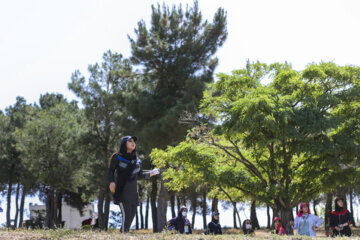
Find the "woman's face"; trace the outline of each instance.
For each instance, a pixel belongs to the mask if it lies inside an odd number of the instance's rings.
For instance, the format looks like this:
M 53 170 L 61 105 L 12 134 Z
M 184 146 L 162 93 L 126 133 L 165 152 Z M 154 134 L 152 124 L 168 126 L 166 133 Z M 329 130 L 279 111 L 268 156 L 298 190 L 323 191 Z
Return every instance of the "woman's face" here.
M 341 209 L 343 206 L 343 202 L 340 198 L 337 202 L 338 205 Z
M 246 221 L 245 226 L 246 224 L 246 229 L 251 229 L 251 222 L 250 221 Z
M 217 220 L 219 220 L 219 215 L 214 215 L 214 219 Z
M 186 217 L 187 215 L 187 209 L 183 209 L 185 210 L 181 210 L 183 211 L 181 212 L 183 217 Z
M 308 214 L 308 210 L 309 210 L 307 205 L 304 205 L 302 208 L 302 212 L 306 214 L 307 212 Z
M 134 139 L 130 138 L 132 139 L 129 139 L 126 143 L 127 152 L 129 153 L 133 152 L 136 146 Z
M 277 228 L 278 227 L 280 222 L 278 221 L 280 220 L 276 220 L 274 223 L 275 228 Z

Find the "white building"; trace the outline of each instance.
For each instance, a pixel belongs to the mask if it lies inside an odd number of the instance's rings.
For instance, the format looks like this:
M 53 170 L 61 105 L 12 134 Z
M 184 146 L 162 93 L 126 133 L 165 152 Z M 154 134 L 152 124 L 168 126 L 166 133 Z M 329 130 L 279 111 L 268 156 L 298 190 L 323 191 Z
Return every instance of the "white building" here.
M 92 204 L 87 205 L 83 210 L 83 215 L 80 215 L 80 213 L 77 209 L 70 206 L 63 202 L 62 205 L 62 221 L 66 221 L 64 227 L 71 228 L 69 229 L 74 229 L 81 228 L 81 224 L 83 220 L 87 219 L 92 218 L 94 224 L 96 217 L 96 215 L 94 211 L 94 205 Z M 30 203 L 29 207 L 30 213 L 30 218 L 35 218 L 37 214 L 36 211 L 43 210 L 45 211 L 46 207 L 45 205 L 39 205 Z

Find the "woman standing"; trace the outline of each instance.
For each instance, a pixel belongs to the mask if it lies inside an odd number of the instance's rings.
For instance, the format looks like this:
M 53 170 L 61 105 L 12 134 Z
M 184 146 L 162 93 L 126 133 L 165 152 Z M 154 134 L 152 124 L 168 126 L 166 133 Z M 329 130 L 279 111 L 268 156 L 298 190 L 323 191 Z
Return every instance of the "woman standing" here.
M 318 217 L 317 216 L 310 213 L 309 207 L 309 203 L 304 203 L 300 205 L 300 209 L 298 213 L 298 215 L 295 219 L 295 225 L 294 222 L 290 221 L 290 225 L 294 228 L 296 229 L 298 234 L 304 236 L 315 236 L 316 238 L 315 228 L 319 228 L 323 222 L 323 220 Z
M 351 236 L 352 232 L 351 231 L 350 226 L 353 222 L 353 218 L 350 212 L 346 209 L 344 209 L 344 202 L 343 198 L 339 197 L 338 196 L 335 200 L 335 211 L 333 211 L 330 220 L 330 227 L 332 228 L 333 232 L 333 236 L 339 236 L 337 235 L 344 236 Z
M 135 143 L 137 139 L 135 136 L 126 136 L 122 138 L 120 149 L 119 153 L 115 153 L 111 156 L 110 161 L 108 174 L 110 183 L 109 186 L 111 192 L 113 193 L 114 203 L 119 205 L 122 213 L 123 219 L 121 228 L 121 232 L 128 232 L 135 215 L 137 206 L 139 206 L 139 199 L 137 185 L 137 179 L 143 178 L 144 179 L 148 179 L 152 176 L 159 174 L 159 170 L 157 169 L 144 173 L 142 170 L 141 161 L 137 156 Z M 116 185 L 115 182 L 115 170 L 117 172 Z

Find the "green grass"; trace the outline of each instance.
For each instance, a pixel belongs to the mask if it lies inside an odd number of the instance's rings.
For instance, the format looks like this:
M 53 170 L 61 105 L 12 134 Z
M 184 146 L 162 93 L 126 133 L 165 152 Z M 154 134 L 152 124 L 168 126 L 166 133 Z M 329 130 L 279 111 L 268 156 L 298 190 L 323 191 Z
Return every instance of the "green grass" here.
M 235 240 L 252 239 L 290 239 L 294 240 L 301 239 L 311 239 L 309 238 L 303 238 L 296 236 L 279 237 L 275 235 L 271 235 L 267 229 L 256 230 L 256 237 L 249 237 L 238 233 L 238 230 L 232 229 L 227 229 L 223 231 L 227 234 L 220 236 L 210 236 L 201 234 L 204 231 L 195 231 L 195 234 L 189 235 L 183 235 L 168 233 L 170 232 L 153 234 L 150 230 L 133 230 L 129 233 L 125 234 L 121 234 L 118 229 L 111 229 L 106 232 L 105 231 L 91 230 L 75 230 L 63 228 L 64 229 L 46 230 L 39 229 L 37 230 L 32 230 L 20 229 L 14 230 L 0 229 L 0 239 L 25 240 L 42 239 L 42 240 L 65 239 L 92 239 L 101 240 L 118 239 L 133 240 L 137 239 L 142 240 L 166 240 L 195 239 L 199 240 L 216 239 L 224 240 L 231 239 Z M 333 238 L 336 239 L 360 239 L 360 229 L 353 229 L 356 235 L 350 238 Z M 318 238 L 325 238 L 325 236 L 321 230 L 318 233 Z

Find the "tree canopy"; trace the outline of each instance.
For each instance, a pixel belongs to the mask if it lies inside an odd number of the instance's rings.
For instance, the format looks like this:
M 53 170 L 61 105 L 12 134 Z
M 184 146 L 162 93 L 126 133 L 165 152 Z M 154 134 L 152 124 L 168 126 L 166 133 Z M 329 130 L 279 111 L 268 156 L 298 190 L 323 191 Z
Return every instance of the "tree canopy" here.
M 207 144 L 208 149 L 214 149 L 212 155 L 210 150 L 204 152 L 203 147 L 197 148 L 195 152 L 193 147 L 182 143 L 174 149 L 169 148 L 166 155 L 159 154 L 158 150 L 153 152 L 154 162 L 162 166 L 160 159 L 169 159 L 169 155 L 194 172 L 186 175 L 196 182 L 197 176 L 201 176 L 205 183 L 210 183 L 214 186 L 224 186 L 233 188 L 256 200 L 262 201 L 272 206 L 286 223 L 292 219 L 292 208 L 302 201 L 309 201 L 327 189 L 335 188 L 340 176 L 358 174 L 358 167 L 338 168 L 340 163 L 345 165 L 358 164 L 359 149 L 358 140 L 359 133 L 358 114 L 351 115 L 359 111 L 359 68 L 354 66 L 338 66 L 332 63 L 312 64 L 302 71 L 294 71 L 289 64 L 278 64 L 248 63 L 245 69 L 233 71 L 232 75 L 218 74 L 219 80 L 207 89 L 201 104 L 202 113 L 215 119 L 212 126 L 205 126 L 193 131 L 190 135 L 202 144 Z M 175 188 L 178 181 L 187 183 L 174 165 L 172 174 L 167 175 Z M 287 224 L 287 231 L 292 231 Z M 264 80 L 271 81 L 265 85 Z

